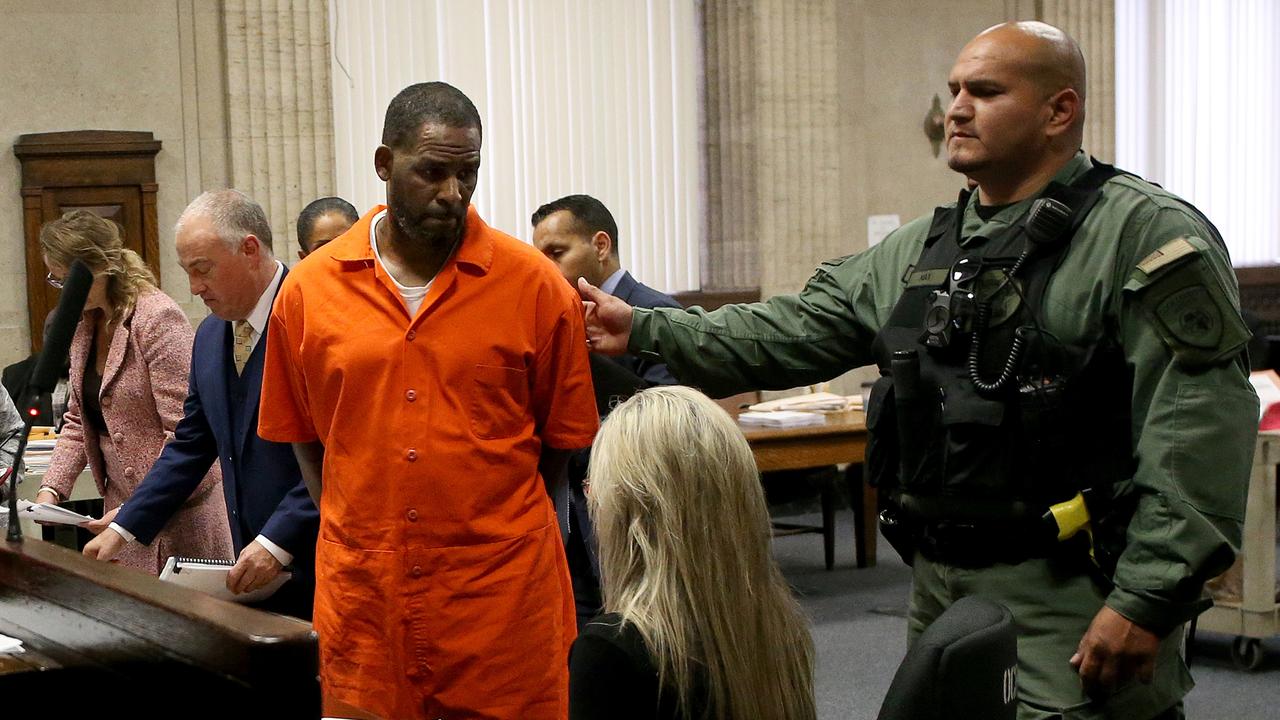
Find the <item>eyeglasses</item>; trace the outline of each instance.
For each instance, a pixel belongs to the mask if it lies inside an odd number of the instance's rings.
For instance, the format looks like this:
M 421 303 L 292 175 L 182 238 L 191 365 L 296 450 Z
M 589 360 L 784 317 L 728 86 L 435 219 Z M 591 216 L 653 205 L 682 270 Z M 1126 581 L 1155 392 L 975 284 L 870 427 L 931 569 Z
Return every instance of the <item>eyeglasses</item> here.
M 50 286 L 56 289 L 63 289 L 65 281 L 63 279 L 55 278 L 51 273 L 47 273 L 46 280 Z

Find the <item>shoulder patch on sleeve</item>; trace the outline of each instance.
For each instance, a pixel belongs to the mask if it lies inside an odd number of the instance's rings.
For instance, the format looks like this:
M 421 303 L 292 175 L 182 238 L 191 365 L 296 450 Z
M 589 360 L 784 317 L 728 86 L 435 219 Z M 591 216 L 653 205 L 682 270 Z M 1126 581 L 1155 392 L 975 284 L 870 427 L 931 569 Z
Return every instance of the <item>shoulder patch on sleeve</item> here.
M 1155 308 L 1156 315 L 1175 340 L 1195 348 L 1212 350 L 1218 347 L 1223 335 L 1222 312 L 1214 298 L 1203 285 L 1193 285 L 1181 289 L 1163 298 Z
M 1189 254 L 1198 252 L 1197 248 L 1185 237 L 1180 237 L 1171 241 L 1144 258 L 1138 265 L 1138 269 L 1149 275 L 1161 268 Z
M 1234 291 L 1214 269 L 1211 263 L 1212 253 L 1198 237 L 1179 237 L 1163 246 L 1140 263 L 1123 288 L 1132 302 L 1138 303 L 1164 342 L 1183 366 L 1195 368 L 1225 362 L 1236 356 L 1252 336 L 1241 317 Z

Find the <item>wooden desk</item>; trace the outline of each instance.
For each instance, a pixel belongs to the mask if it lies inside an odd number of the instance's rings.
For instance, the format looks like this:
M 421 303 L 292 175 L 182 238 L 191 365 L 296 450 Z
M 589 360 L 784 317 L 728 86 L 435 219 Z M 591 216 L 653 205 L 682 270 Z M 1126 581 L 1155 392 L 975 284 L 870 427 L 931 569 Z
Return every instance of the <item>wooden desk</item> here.
M 782 429 L 743 428 L 743 432 L 750 445 L 760 472 L 803 469 L 848 463 L 844 478 L 849 486 L 855 517 L 855 559 L 858 568 L 873 566 L 876 562 L 877 506 L 875 491 L 863 482 L 862 465 L 865 454 L 867 436 L 864 413 L 857 411 L 826 416 L 826 424 L 800 428 Z
M 321 711 L 317 638 L 309 623 L 237 605 L 125 568 L 84 558 L 79 553 L 30 538 L 21 543 L 0 542 L 0 632 L 23 641 L 25 653 L 0 657 L 0 695 L 26 706 L 39 697 L 51 697 L 56 716 L 77 717 L 101 706 L 103 698 L 120 698 L 131 717 L 234 717 L 252 707 L 254 717 L 315 719 Z

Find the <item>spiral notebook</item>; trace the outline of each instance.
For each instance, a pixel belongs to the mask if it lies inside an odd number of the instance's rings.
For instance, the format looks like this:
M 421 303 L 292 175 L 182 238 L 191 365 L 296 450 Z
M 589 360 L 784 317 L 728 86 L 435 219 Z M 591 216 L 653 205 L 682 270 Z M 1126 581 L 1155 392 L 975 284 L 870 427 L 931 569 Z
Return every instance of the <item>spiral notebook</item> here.
M 223 600 L 239 603 L 253 603 L 267 599 L 292 577 L 290 572 L 282 572 L 266 585 L 254 591 L 237 595 L 226 588 L 227 577 L 235 562 L 230 560 L 206 559 L 179 557 L 170 556 L 158 579 L 209 594 Z

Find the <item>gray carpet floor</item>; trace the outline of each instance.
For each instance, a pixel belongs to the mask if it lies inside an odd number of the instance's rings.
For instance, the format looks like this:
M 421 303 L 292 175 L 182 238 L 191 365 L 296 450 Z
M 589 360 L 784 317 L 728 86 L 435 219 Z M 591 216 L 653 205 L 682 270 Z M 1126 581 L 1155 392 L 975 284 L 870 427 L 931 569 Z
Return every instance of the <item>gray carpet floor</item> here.
M 817 653 L 816 692 L 820 720 L 873 720 L 906 648 L 904 617 L 910 583 L 910 571 L 881 538 L 877 567 L 861 570 L 854 568 L 852 514 L 838 513 L 836 568 L 831 571 L 824 570 L 821 535 L 797 535 L 774 539 L 775 555 L 787 579 L 797 591 L 811 620 Z M 1186 701 L 1187 716 L 1193 720 L 1274 720 L 1280 717 L 1280 637 L 1264 641 L 1265 659 L 1261 669 L 1250 674 L 1235 669 L 1230 658 L 1231 637 L 1200 632 L 1193 649 L 1191 670 L 1197 685 Z M 786 517 L 785 521 L 818 524 L 821 518 L 815 514 Z

